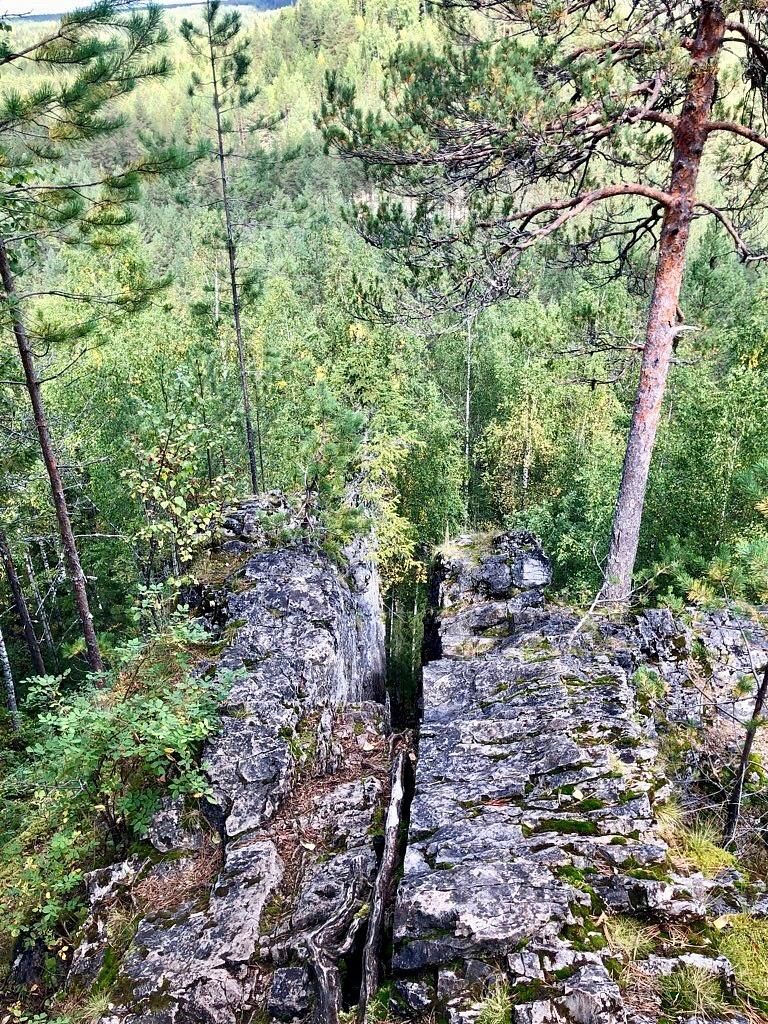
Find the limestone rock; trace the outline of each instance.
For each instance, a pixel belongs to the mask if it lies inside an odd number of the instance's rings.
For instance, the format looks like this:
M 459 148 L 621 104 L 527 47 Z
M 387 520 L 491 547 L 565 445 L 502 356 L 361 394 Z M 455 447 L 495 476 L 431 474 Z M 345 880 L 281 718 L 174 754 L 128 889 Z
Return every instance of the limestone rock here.
M 278 1021 L 290 1022 L 303 1019 L 312 1005 L 314 998 L 311 979 L 308 970 L 304 967 L 277 968 L 273 975 L 267 1006 L 268 1012 Z
M 279 1020 L 302 1019 L 311 1011 L 305 966 L 285 965 L 264 989 L 273 963 L 297 953 L 301 926 L 311 927 L 347 899 L 349 877 L 361 879 L 351 915 L 360 913 L 377 866 L 370 823 L 383 795 L 376 768 L 363 769 L 365 755 L 354 735 L 359 723 L 369 749 L 382 756 L 383 707 L 376 715 L 365 702 L 383 700 L 383 630 L 378 579 L 367 545 L 361 541 L 351 546 L 349 576 L 303 539 L 288 502 L 274 492 L 242 503 L 227 514 L 220 540 L 225 554 L 239 560 L 227 577 L 238 582 L 191 587 L 189 601 L 223 643 L 218 665 L 238 672 L 223 709 L 222 728 L 201 756 L 216 800 L 206 813 L 221 837 L 222 866 L 212 883 L 204 878 L 197 889 L 174 899 L 172 861 L 150 867 L 153 883 L 167 888 L 166 909 L 147 908 L 121 965 L 117 988 L 122 1000 L 109 1011 L 110 1024 L 235 1024 L 244 1006 L 262 1007 L 269 991 Z M 98 971 L 105 946 L 102 906 L 118 884 L 117 878 L 93 879 L 91 912 L 73 961 L 72 978 L 92 979 Z M 201 849 L 203 831 L 185 823 L 182 803 L 168 800 L 150 824 L 149 839 L 159 853 L 173 857 Z M 303 775 L 342 769 L 347 755 L 360 762 L 359 777 L 335 785 L 317 782 L 324 796 L 305 811 L 296 808 L 292 824 L 273 825 Z M 293 930 L 282 920 L 270 923 L 274 899 L 286 900 L 286 872 L 290 872 L 297 923 Z M 323 861 L 318 843 L 335 830 L 339 847 Z M 363 709 L 345 719 L 344 707 L 359 703 Z M 303 841 L 290 830 L 303 828 L 314 841 Z M 293 539 L 278 547 L 274 539 L 282 532 Z M 282 938 L 268 932 L 288 928 Z

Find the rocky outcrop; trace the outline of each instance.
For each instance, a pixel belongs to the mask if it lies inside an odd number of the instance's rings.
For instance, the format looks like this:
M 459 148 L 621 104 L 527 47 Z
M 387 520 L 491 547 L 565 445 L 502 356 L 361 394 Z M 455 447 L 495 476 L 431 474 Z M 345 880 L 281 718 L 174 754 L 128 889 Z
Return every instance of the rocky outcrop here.
M 157 856 L 131 860 L 90 878 L 91 910 L 70 974 L 70 989 L 96 983 L 103 990 L 108 972 L 112 1004 L 103 1024 L 233 1024 L 267 1008 L 273 1020 L 305 1019 L 316 1003 L 315 977 L 321 972 L 339 985 L 339 964 L 366 923 L 366 904 L 377 870 L 376 829 L 388 780 L 383 699 L 384 653 L 376 571 L 359 543 L 354 547 L 348 575 L 294 532 L 291 543 L 269 549 L 268 538 L 291 526 L 284 501 L 277 495 L 240 505 L 226 520 L 222 546 L 206 569 L 210 580 L 190 593 L 204 625 L 222 640 L 216 671 L 232 673 L 219 733 L 204 751 L 202 760 L 214 797 L 204 811 L 210 825 L 203 827 L 181 806 L 169 800 L 155 817 L 148 834 Z M 110 924 L 117 908 L 141 909 L 134 936 L 119 965 L 110 964 Z
M 691 639 L 671 616 L 649 615 L 636 628 L 598 617 L 585 621 L 566 610 L 545 606 L 543 589 L 549 580 L 548 562 L 532 536 L 517 534 L 493 538 L 461 537 L 441 559 L 437 616 L 423 683 L 424 712 L 404 874 L 396 899 L 393 1010 L 407 1020 L 431 1020 L 435 1012 L 452 1024 L 512 1019 L 517 1024 L 645 1022 L 661 1020 L 665 1011 L 659 987 L 647 983 L 641 998 L 628 981 L 622 951 L 605 942 L 613 920 L 653 928 L 657 955 L 632 968 L 638 977 L 666 975 L 691 965 L 678 939 L 687 930 L 705 932 L 711 906 L 721 913 L 744 908 L 733 871 L 710 879 L 671 856 L 655 815 L 671 794 L 647 695 L 641 692 L 634 669 L 652 663 L 679 710 L 691 704 L 698 688 L 685 667 Z M 701 954 L 693 967 L 726 977 L 731 967 L 714 953 Z M 670 927 L 677 929 L 678 943 L 663 940 Z
M 710 764 L 714 757 L 711 736 L 727 735 L 722 764 L 749 718 L 749 690 L 744 684 L 768 659 L 768 642 L 759 627 L 724 613 L 693 616 L 686 625 L 666 610 L 651 610 L 633 623 L 547 604 L 550 563 L 535 537 L 526 533 L 465 537 L 443 550 L 434 574 L 432 611 L 426 625 L 423 706 L 414 789 L 405 793 L 407 745 L 400 740 L 395 758 L 383 700 L 383 642 L 377 577 L 362 541 L 349 546 L 345 572 L 307 542 L 282 498 L 276 495 L 247 503 L 229 516 L 220 549 L 203 568 L 206 582 L 190 592 L 190 603 L 221 646 L 215 668 L 232 676 L 220 733 L 203 754 L 214 799 L 199 818 L 169 799 L 154 817 L 148 834 L 154 852 L 90 875 L 90 911 L 70 971 L 70 988 L 108 990 L 110 1005 L 100 1024 L 334 1024 L 351 1018 L 449 1024 L 656 1024 L 662 1021 L 738 1020 L 743 980 L 716 940 L 735 913 L 755 922 L 768 915 L 766 896 L 719 851 L 702 870 L 665 822 L 677 788 L 691 813 L 699 812 L 700 768 L 690 747 L 692 733 L 705 738 Z M 723 994 L 717 1012 L 687 1013 L 685 999 L 672 1003 L 677 978 Z M 115 932 L 127 917 L 135 931 L 116 953 Z M 411 808 L 407 843 L 398 840 L 400 810 Z M 354 1009 L 363 994 L 369 1013 Z

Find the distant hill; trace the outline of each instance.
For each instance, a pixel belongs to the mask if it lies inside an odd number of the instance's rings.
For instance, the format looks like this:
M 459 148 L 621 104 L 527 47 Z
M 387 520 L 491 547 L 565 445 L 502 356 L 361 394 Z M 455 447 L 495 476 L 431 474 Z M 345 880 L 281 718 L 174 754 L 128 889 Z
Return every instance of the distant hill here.
M 87 4 L 88 0 L 78 0 L 74 3 L 67 0 L 18 0 L 10 5 L 11 10 L 6 12 L 9 20 L 22 18 L 26 21 L 43 21 L 55 19 L 76 8 Z M 293 0 L 222 0 L 226 6 L 250 7 L 258 10 L 269 11 L 292 5 Z M 169 9 L 202 6 L 202 0 L 177 0 L 159 0 L 160 4 Z M 20 8 L 16 13 L 14 7 Z

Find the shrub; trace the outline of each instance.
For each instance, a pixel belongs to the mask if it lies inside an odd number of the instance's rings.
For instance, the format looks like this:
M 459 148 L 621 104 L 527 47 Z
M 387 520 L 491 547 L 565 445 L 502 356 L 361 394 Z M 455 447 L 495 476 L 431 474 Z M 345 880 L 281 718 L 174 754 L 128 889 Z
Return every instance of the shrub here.
M 53 943 L 60 923 L 75 923 L 82 909 L 82 882 L 85 872 L 122 854 L 143 837 L 162 793 L 198 798 L 210 796 L 207 781 L 198 764 L 200 745 L 217 729 L 218 705 L 231 681 L 230 674 L 195 674 L 191 671 L 194 651 L 203 639 L 197 630 L 178 625 L 140 648 L 134 644 L 121 654 L 121 663 L 101 689 L 92 681 L 74 693 L 65 693 L 65 679 L 45 677 L 34 682 L 27 706 L 40 712 L 28 731 L 28 745 L 0 786 L 0 933 Z

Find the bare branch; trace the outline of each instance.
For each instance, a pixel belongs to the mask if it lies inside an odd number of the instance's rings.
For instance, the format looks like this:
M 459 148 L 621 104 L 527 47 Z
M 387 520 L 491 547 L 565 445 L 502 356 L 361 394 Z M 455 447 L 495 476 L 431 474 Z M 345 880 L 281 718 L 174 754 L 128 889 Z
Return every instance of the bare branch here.
M 715 132 L 727 132 L 743 138 L 759 146 L 768 151 L 768 137 L 748 127 L 737 122 L 725 121 L 709 121 L 706 126 L 706 130 L 708 134 Z
M 751 253 L 746 243 L 739 233 L 730 217 L 722 209 L 703 201 L 699 201 L 696 206 L 703 209 L 717 219 L 723 226 L 731 238 L 738 254 L 744 262 L 756 262 L 768 259 L 768 253 L 758 254 Z

